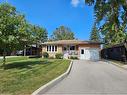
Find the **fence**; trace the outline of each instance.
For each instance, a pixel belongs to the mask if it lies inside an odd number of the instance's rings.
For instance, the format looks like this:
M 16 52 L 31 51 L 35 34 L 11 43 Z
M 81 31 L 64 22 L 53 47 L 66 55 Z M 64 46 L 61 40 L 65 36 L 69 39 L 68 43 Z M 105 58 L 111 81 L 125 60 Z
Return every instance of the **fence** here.
M 127 50 L 124 44 L 118 44 L 120 45 L 116 45 L 112 47 L 103 49 L 102 51 L 101 49 L 101 57 L 105 59 L 111 59 L 119 61 L 127 62 Z

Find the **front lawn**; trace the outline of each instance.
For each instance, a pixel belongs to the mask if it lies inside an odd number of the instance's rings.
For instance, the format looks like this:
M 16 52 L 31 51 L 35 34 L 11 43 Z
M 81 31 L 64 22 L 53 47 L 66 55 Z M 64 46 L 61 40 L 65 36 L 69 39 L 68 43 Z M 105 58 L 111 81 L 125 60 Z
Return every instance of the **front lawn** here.
M 18 60 L 11 61 L 7 63 L 6 68 L 6 70 L 0 69 L 0 94 L 8 94 L 17 95 L 22 94 L 20 95 L 30 94 L 43 85 L 60 75 L 66 71 L 68 67 L 70 62 L 69 60 L 49 59 L 43 59 L 41 58 L 37 59 L 33 58 L 35 59 L 30 59 L 22 60 L 22 59 L 18 61 Z M 2 64 L 1 62 L 0 65 Z
M 29 58 L 25 56 L 16 56 L 12 57 L 8 58 L 7 56 L 6 61 L 7 62 L 12 62 L 22 60 L 27 60 Z M 0 63 L 2 63 L 3 59 L 4 58 L 0 59 Z

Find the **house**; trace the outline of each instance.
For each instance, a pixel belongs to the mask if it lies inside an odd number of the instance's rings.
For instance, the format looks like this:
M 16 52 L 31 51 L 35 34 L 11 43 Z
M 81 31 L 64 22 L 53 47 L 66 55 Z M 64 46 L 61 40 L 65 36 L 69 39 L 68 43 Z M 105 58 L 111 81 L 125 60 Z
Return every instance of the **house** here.
M 57 40 L 59 41 L 54 41 L 42 43 L 42 53 L 45 52 L 47 52 L 48 53 L 50 57 L 55 57 L 55 54 L 60 53 L 62 53 L 64 58 L 67 59 L 71 57 L 72 56 L 74 56 L 80 59 L 89 60 L 99 60 L 100 58 L 99 54 L 100 48 L 100 43 L 88 41 L 71 40 L 70 40 Z
M 26 49 L 22 50 L 18 50 L 16 53 L 16 55 L 20 55 L 29 56 L 41 56 L 41 52 L 40 54 L 41 50 L 41 47 L 38 46 L 38 48 L 36 45 L 32 45 L 30 46 L 26 46 Z

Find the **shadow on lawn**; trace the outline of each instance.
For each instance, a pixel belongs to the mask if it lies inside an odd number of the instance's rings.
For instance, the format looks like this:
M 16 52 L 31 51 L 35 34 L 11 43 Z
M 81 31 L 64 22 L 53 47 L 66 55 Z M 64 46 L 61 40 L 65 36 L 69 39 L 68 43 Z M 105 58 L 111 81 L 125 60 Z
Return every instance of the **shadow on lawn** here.
M 27 68 L 28 69 L 32 69 L 32 66 L 35 65 L 45 65 L 46 66 L 52 63 L 53 62 L 47 61 L 37 60 L 39 61 L 27 61 L 17 62 L 13 62 L 5 65 L 5 69 L 15 69 L 13 68 L 20 69 Z

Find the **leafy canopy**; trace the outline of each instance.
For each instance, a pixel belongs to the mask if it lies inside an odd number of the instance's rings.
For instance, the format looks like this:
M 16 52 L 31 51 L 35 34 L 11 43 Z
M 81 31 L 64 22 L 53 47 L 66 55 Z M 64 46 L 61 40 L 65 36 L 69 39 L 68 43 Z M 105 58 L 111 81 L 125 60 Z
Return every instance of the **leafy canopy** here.
M 126 39 L 127 39 L 127 11 L 127 1 L 125 0 L 85 0 L 85 3 L 89 5 L 94 5 L 94 9 L 95 17 L 96 17 L 95 21 L 98 25 L 98 26 L 100 29 L 100 31 L 104 37 L 105 40 L 109 46 L 112 45 L 117 44 L 122 42 Z
M 4 52 L 3 53 L 3 67 L 5 67 L 6 57 L 6 53 L 9 51 L 14 51 L 19 49 L 20 50 L 25 49 L 23 48 L 27 45 L 35 44 L 36 42 L 37 44 L 41 42 L 44 42 L 47 38 L 47 31 L 45 29 L 38 26 L 32 25 L 28 23 L 27 22 L 24 15 L 23 15 L 17 11 L 15 7 L 7 3 L 1 3 L 0 6 L 0 43 L 1 43 L 0 47 L 0 51 Z
M 47 41 L 47 34 L 48 34 L 46 30 L 47 29 L 45 29 L 42 27 L 34 25 L 30 25 L 31 30 L 31 34 L 34 40 L 34 43 L 39 44 L 43 42 Z
M 28 35 L 26 31 L 26 21 L 24 17 L 25 16 L 16 11 L 16 8 L 7 3 L 3 3 L 1 4 L 0 5 L 0 44 L 1 42 L 0 48 L 8 50 L 9 49 L 13 49 L 18 47 L 18 48 L 23 45 L 25 40 L 26 40 L 27 35 Z
M 53 33 L 53 34 L 51 38 L 53 40 L 71 40 L 75 39 L 74 34 L 69 28 L 64 26 L 59 26 L 61 27 L 57 28 L 56 29 Z

